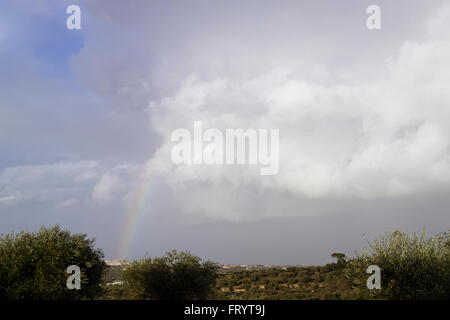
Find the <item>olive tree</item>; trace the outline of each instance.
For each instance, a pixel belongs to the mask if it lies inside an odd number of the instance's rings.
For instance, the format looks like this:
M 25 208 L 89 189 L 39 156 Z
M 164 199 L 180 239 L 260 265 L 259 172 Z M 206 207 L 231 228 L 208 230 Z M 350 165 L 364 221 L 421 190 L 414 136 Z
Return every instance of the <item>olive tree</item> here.
M 199 257 L 195 256 L 188 252 L 178 252 L 174 250 L 166 253 L 163 257 L 157 258 L 146 258 L 132 262 L 123 270 L 123 278 L 127 285 L 136 288 L 140 291 L 140 297 L 143 298 L 169 300 L 197 299 L 204 299 L 211 293 L 217 277 L 217 266 L 215 263 L 208 261 L 203 262 Z
M 102 251 L 94 248 L 94 239 L 88 239 L 85 234 L 72 234 L 68 231 L 61 229 L 58 225 L 50 228 L 43 227 L 37 232 L 21 232 L 17 234 L 11 234 L 0 236 L 0 299 L 22 299 L 45 300 L 93 298 L 99 294 L 101 290 L 100 284 L 102 276 L 106 269 Z M 73 264 L 79 267 L 81 272 L 81 288 L 69 290 L 66 283 L 69 276 L 66 269 Z
M 369 247 L 361 254 L 357 254 L 355 258 L 349 260 L 346 270 L 348 277 L 353 281 L 354 289 L 357 298 L 406 299 L 450 299 L 450 260 L 449 233 L 444 233 L 437 236 L 428 238 L 422 233 L 409 235 L 403 232 L 395 231 L 375 239 L 369 243 Z M 375 265 L 381 268 L 381 289 L 368 290 L 366 286 L 367 275 L 366 270 L 370 265 Z

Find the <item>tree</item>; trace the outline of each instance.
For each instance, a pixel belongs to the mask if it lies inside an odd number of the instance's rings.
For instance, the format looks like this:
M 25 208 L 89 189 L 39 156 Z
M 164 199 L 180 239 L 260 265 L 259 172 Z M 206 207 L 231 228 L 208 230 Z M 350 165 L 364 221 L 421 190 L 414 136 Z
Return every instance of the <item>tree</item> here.
M 58 225 L 50 228 L 42 228 L 37 232 L 32 233 L 22 232 L 15 234 L 9 234 L 5 236 L 0 236 L 0 299 L 22 299 L 45 300 L 72 299 L 93 298 L 101 292 L 100 284 L 102 276 L 106 269 L 102 251 L 94 248 L 94 239 L 87 239 L 86 234 L 72 234 L 68 231 L 62 230 Z M 81 271 L 81 289 L 68 290 L 66 283 L 69 276 L 66 271 L 70 265 L 77 265 Z
M 123 272 L 123 278 L 128 286 L 133 286 L 140 289 L 141 297 L 145 298 L 164 300 L 204 299 L 211 293 L 217 277 L 218 264 L 208 261 L 203 262 L 200 258 L 195 256 L 188 252 L 178 252 L 175 250 L 166 253 L 162 258 L 146 258 L 132 262 Z
M 406 299 L 450 299 L 450 250 L 448 245 L 449 235 L 445 233 L 428 239 L 423 233 L 419 235 L 415 233 L 411 236 L 404 232 L 396 231 L 375 239 L 369 243 L 369 247 L 363 254 L 359 254 L 348 262 L 346 272 L 348 277 L 353 281 L 354 291 L 358 298 Z M 378 265 L 381 269 L 381 290 L 367 290 L 366 285 L 367 275 L 366 270 L 370 265 Z
M 331 256 L 332 257 L 337 259 L 337 264 L 345 264 L 346 262 L 346 258 L 345 254 L 341 253 L 332 253 Z

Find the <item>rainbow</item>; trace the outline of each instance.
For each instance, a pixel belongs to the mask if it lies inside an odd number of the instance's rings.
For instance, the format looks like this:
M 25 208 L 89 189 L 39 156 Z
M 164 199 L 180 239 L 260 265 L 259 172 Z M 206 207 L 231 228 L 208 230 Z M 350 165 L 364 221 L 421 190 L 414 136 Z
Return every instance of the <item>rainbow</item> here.
M 147 204 L 147 200 L 150 193 L 150 189 L 152 184 L 151 173 L 147 166 L 143 175 L 140 179 L 135 189 L 133 190 L 131 203 L 127 210 L 126 215 L 126 220 L 123 234 L 119 243 L 118 256 L 119 259 L 128 259 L 127 255 L 132 243 L 133 237 L 137 229 L 139 220 L 142 216 Z

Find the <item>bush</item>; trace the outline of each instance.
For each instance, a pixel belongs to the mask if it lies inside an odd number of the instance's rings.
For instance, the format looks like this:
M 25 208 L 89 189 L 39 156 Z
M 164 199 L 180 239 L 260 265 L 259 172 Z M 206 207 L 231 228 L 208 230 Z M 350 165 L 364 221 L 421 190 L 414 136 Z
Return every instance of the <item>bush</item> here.
M 133 286 L 140 289 L 142 298 L 169 300 L 198 299 L 204 299 L 211 293 L 217 277 L 217 264 L 208 261 L 202 262 L 200 258 L 192 255 L 188 252 L 179 252 L 175 251 L 166 253 L 162 258 L 147 258 L 132 262 L 123 272 L 123 278 L 128 285 Z
M 353 282 L 354 287 L 357 298 L 407 299 L 450 299 L 450 261 L 449 234 L 445 233 L 432 238 L 426 238 L 424 234 L 409 236 L 407 233 L 396 231 L 371 241 L 366 252 L 350 260 L 346 269 L 346 273 Z M 369 265 L 378 265 L 381 269 L 381 290 L 367 290 L 366 281 L 368 277 L 366 270 Z
M 0 299 L 24 299 L 47 300 L 93 298 L 99 294 L 101 290 L 100 284 L 102 276 L 106 269 L 102 251 L 93 247 L 94 240 L 86 238 L 84 234 L 71 234 L 67 231 L 62 230 L 58 225 L 51 228 L 41 228 L 37 233 L 30 233 L 22 232 L 18 234 L 11 234 L 0 237 Z M 67 267 L 71 265 L 78 265 L 81 270 L 81 290 L 67 290 L 66 281 L 70 275 L 66 273 Z

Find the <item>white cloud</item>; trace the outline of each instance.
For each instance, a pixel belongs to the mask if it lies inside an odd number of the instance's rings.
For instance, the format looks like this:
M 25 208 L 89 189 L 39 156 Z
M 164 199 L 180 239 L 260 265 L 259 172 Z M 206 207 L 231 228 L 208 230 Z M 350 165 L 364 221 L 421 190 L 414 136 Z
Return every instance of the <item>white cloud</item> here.
M 80 201 L 77 199 L 69 199 L 62 201 L 57 204 L 56 207 L 59 208 L 65 208 L 73 206 L 79 203 Z
M 119 200 L 120 202 L 124 201 L 127 196 L 132 185 L 135 181 L 139 171 L 140 171 L 140 167 L 131 165 L 120 165 L 110 169 L 107 173 L 103 174 L 94 187 L 92 193 L 92 199 L 99 204 L 109 204 L 115 201 Z
M 428 20 L 428 28 L 427 33 L 429 38 L 436 39 L 441 39 L 447 42 L 448 38 L 448 31 L 450 28 L 450 3 L 445 3 L 445 4 L 436 8 L 434 14 L 433 18 Z
M 105 174 L 95 186 L 93 190 L 92 196 L 95 201 L 104 202 L 110 201 L 114 195 L 119 189 L 120 185 L 120 181 L 118 177 L 114 175 L 109 174 Z
M 75 195 L 83 194 L 85 188 L 92 184 L 92 179 L 84 180 L 79 178 L 86 175 L 87 172 L 95 176 L 102 170 L 98 163 L 91 161 L 79 161 L 61 162 L 49 164 L 37 165 L 16 166 L 3 169 L 0 173 L 0 194 L 17 192 L 20 193 L 20 202 L 27 201 L 59 201 L 63 198 L 71 198 Z
M 133 181 L 138 167 L 131 165 L 123 165 L 111 167 L 92 161 L 69 161 L 49 164 L 8 167 L 0 171 L 0 204 L 16 204 L 26 202 L 44 202 L 53 203 L 56 207 L 61 209 L 73 206 L 82 202 L 87 203 L 92 200 L 104 203 L 116 201 L 121 202 L 128 192 Z
M 11 204 L 15 202 L 19 199 L 20 195 L 20 193 L 16 192 L 16 193 L 5 196 L 0 197 L 0 205 L 4 205 Z
M 215 219 L 240 220 L 248 218 L 247 205 L 263 193 L 282 194 L 286 192 L 300 198 L 366 198 L 412 196 L 416 194 L 445 190 L 450 186 L 450 83 L 450 40 L 447 34 L 437 32 L 450 11 L 449 7 L 445 7 L 446 11 L 436 18 L 431 19 L 429 37 L 421 42 L 406 41 L 401 47 L 397 55 L 387 60 L 384 68 L 375 75 L 354 73 L 350 78 L 362 80 L 357 84 L 348 84 L 338 80 L 326 85 L 303 78 L 310 71 L 284 65 L 259 76 L 243 77 L 224 77 L 204 82 L 195 76 L 187 78 L 175 94 L 150 103 L 149 110 L 152 127 L 163 137 L 163 144 L 148 163 L 147 174 L 162 176 L 175 193 L 181 211 L 193 218 L 197 216 Z M 280 173 L 272 177 L 260 177 L 256 168 L 225 166 L 194 166 L 176 167 L 171 164 L 170 157 L 171 142 L 169 138 L 172 131 L 179 127 L 192 129 L 193 120 L 202 120 L 205 128 L 280 128 Z

